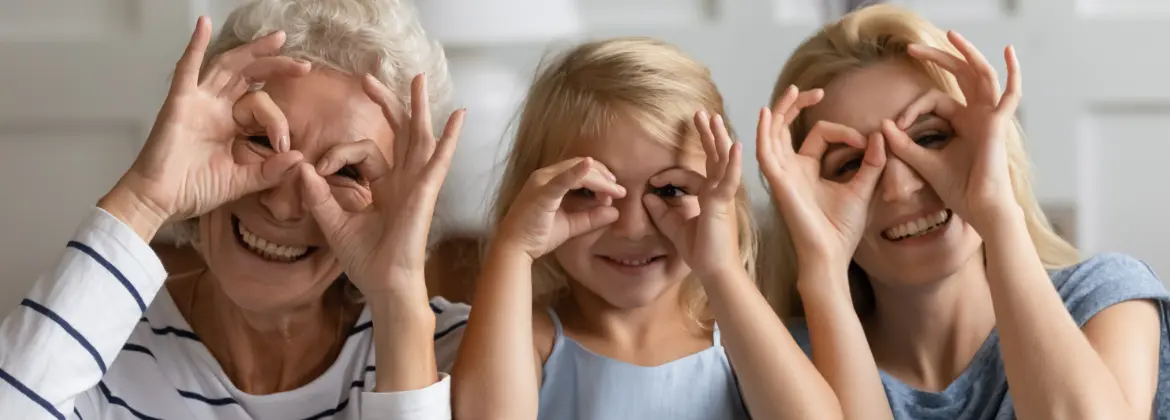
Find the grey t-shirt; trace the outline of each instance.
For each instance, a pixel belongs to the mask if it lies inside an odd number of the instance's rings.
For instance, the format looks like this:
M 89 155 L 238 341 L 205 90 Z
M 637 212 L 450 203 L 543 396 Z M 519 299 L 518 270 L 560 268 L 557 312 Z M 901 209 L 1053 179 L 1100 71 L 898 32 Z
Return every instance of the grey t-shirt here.
M 1103 309 L 1124 301 L 1140 299 L 1156 300 L 1161 318 L 1160 325 L 1161 332 L 1158 383 L 1154 404 L 1154 419 L 1170 419 L 1170 322 L 1170 293 L 1145 263 L 1127 255 L 1112 253 L 1096 255 L 1076 265 L 1049 273 L 1052 281 L 1074 320 L 1081 326 Z M 887 396 L 896 419 L 933 420 L 970 420 L 1015 419 L 1014 409 L 1000 352 L 998 332 L 993 330 L 965 370 L 942 392 L 927 392 L 915 389 L 884 372 L 880 373 Z M 790 332 L 806 353 L 810 352 L 807 327 L 802 319 L 789 322 Z

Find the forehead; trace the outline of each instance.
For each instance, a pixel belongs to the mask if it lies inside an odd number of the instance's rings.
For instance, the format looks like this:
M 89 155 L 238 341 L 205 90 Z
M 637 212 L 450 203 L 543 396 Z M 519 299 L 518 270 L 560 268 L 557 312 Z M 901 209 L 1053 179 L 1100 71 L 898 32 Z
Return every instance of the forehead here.
M 380 142 L 389 140 L 391 129 L 382 114 L 381 108 L 366 95 L 360 77 L 329 70 L 315 70 L 305 77 L 276 79 L 266 83 L 264 89 L 284 114 L 289 124 L 292 144 L 299 148 L 335 144 L 345 141 L 355 141 L 370 137 Z
M 568 156 L 589 156 L 601 162 L 621 180 L 626 179 L 644 180 L 664 170 L 674 167 L 682 167 L 705 175 L 705 157 L 701 150 L 697 153 L 668 145 L 650 135 L 647 131 L 629 118 L 620 118 L 606 130 L 605 135 L 595 138 L 582 139 L 571 144 L 567 151 Z
M 904 60 L 887 60 L 844 73 L 825 87 L 825 96 L 822 102 L 809 110 L 810 122 L 825 120 L 849 126 L 864 134 L 868 134 L 879 130 L 882 119 L 896 119 L 910 104 L 935 86 L 932 80 L 916 67 Z

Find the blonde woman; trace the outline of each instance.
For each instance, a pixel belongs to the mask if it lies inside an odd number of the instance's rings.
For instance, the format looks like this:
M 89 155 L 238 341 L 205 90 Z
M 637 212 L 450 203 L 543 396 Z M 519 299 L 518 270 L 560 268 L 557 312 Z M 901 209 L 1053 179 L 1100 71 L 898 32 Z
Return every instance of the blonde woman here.
M 453 150 L 463 112 L 453 114 L 440 142 L 431 132 L 429 98 L 440 102 L 447 91 L 443 53 L 424 36 L 409 3 L 367 0 L 255 0 L 235 9 L 214 41 L 210 21 L 201 17 L 177 66 L 168 97 L 138 158 L 79 228 L 58 262 L 0 328 L 0 419 L 224 419 L 450 419 L 449 370 L 468 308 L 435 298 L 429 305 L 423 278 L 424 254 L 433 207 Z M 169 278 L 148 243 L 162 225 L 173 220 L 193 228 L 206 270 Z
M 1006 49 L 1007 87 L 1001 94 L 995 70 L 974 46 L 955 32 L 945 33 L 913 13 L 891 6 L 871 6 L 852 13 L 820 30 L 793 53 L 780 75 L 775 91 L 777 129 L 760 138 L 759 158 L 783 222 L 776 248 L 767 255 L 781 262 L 774 275 L 780 287 L 776 303 L 789 314 L 804 315 L 807 323 L 792 323 L 792 331 L 839 396 L 848 418 L 962 419 L 1045 418 L 1144 419 L 1167 416 L 1168 358 L 1167 291 L 1145 264 L 1125 255 L 1103 254 L 1080 261 L 1075 249 L 1051 231 L 1031 189 L 1020 128 L 1013 117 L 1021 97 L 1021 70 L 1013 49 Z M 822 350 L 825 341 L 854 343 L 846 353 Z M 804 310 L 789 305 L 799 291 Z
M 623 38 L 581 44 L 545 68 L 536 78 L 525 104 L 496 206 L 497 229 L 485 261 L 463 345 L 455 367 L 454 407 L 457 418 L 546 419 L 725 419 L 764 418 L 840 418 L 840 409 L 831 391 L 769 307 L 753 281 L 755 238 L 740 177 L 741 148 L 722 119 L 722 100 L 706 69 L 673 47 L 653 39 Z

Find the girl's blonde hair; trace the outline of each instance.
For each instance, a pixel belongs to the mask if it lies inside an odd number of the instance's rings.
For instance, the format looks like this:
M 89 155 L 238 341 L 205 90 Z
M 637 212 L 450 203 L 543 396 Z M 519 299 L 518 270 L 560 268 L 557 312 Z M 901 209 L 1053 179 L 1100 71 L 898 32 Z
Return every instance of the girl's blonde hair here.
M 889 60 L 906 60 L 934 81 L 938 89 L 962 101 L 963 96 L 954 77 L 947 71 L 933 64 L 917 60 L 907 54 L 907 45 L 921 44 L 935 47 L 962 57 L 947 39 L 945 32 L 911 11 L 892 5 L 872 5 L 849 13 L 840 20 L 826 25 L 796 49 L 783 68 L 773 91 L 771 100 L 774 104 L 791 84 L 805 90 L 825 87 L 841 75 L 872 64 Z M 1009 132 L 1006 139 L 1010 175 L 1016 200 L 1024 211 L 1026 225 L 1044 265 L 1049 268 L 1063 267 L 1078 262 L 1078 251 L 1051 228 L 1035 196 L 1029 174 L 1030 168 L 1023 143 L 1024 135 L 1017 121 L 1013 121 L 1017 129 Z M 767 295 L 781 316 L 801 316 L 803 311 L 795 287 L 797 269 L 794 246 L 779 212 L 775 211 L 766 247 L 766 267 L 760 267 L 770 281 L 764 282 Z M 865 274 L 856 264 L 851 264 L 849 277 L 855 307 L 862 316 L 872 311 L 874 296 Z M 805 112 L 792 126 L 794 146 L 798 148 L 811 126 Z
M 674 150 L 702 153 L 702 147 L 693 125 L 693 115 L 700 110 L 724 115 L 723 100 L 712 79 L 708 69 L 669 44 L 651 38 L 629 37 L 590 42 L 575 47 L 545 66 L 537 75 L 527 94 L 493 210 L 496 224 L 502 221 L 531 174 L 541 168 L 567 158 L 570 146 L 579 141 L 594 141 L 607 135 L 608 130 L 622 118 L 629 118 L 662 144 Z M 533 267 L 534 299 L 538 305 L 550 305 L 568 289 L 567 274 L 551 254 L 540 258 Z M 741 261 L 755 279 L 756 233 L 743 187 L 737 194 L 737 215 Z M 695 280 L 688 278 L 682 295 L 685 307 L 696 321 L 706 321 L 706 296 Z M 728 124 L 728 133 L 735 133 Z

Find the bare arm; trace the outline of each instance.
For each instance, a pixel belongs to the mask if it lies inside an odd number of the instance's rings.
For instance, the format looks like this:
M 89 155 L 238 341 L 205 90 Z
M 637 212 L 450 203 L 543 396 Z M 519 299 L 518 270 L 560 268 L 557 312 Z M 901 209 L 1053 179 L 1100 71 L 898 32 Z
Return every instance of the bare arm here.
M 536 419 L 538 407 L 538 384 L 540 364 L 534 348 L 532 304 L 532 259 L 524 252 L 510 252 L 504 249 L 492 249 L 480 275 L 464 339 L 453 370 L 453 377 L 457 378 L 453 391 L 455 417 L 462 419 Z
M 742 271 L 704 284 L 713 313 L 723 332 L 721 336 L 733 365 L 742 367 L 736 371 L 750 413 L 753 418 L 782 419 L 788 418 L 799 419 L 809 418 L 824 419 L 842 418 L 839 404 L 831 388 L 800 348 L 746 273 Z
M 990 232 L 982 233 L 986 242 L 987 272 L 1001 344 L 1002 354 L 1017 413 L 1022 418 L 1043 419 L 1150 418 L 1158 363 L 1159 318 L 1150 302 L 1133 301 L 1116 305 L 1101 312 L 1081 330 L 1064 305 L 1042 264 L 1024 224 L 1022 212 L 998 216 Z
M 824 264 L 801 265 L 798 283 L 809 331 L 813 364 L 832 388 L 840 402 L 846 419 L 893 419 L 876 364 L 860 321 L 853 307 L 845 270 L 832 270 Z

